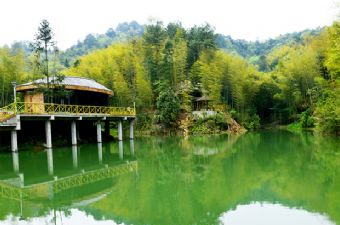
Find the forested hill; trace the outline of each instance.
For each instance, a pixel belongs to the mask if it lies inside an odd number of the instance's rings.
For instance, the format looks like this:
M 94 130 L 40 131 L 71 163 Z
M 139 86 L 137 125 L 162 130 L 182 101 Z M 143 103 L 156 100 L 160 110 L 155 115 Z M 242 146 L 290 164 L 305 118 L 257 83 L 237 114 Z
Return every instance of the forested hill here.
M 249 62 L 254 64 L 258 64 L 260 70 L 265 70 L 261 66 L 261 60 L 264 60 L 263 56 L 265 56 L 271 52 L 276 48 L 281 47 L 288 44 L 302 44 L 309 35 L 313 37 L 319 34 L 325 28 L 318 28 L 316 29 L 308 29 L 298 32 L 290 33 L 281 35 L 275 38 L 269 39 L 265 41 L 255 41 L 253 42 L 240 39 L 234 39 L 230 36 L 226 36 L 224 35 L 218 34 L 216 39 L 218 47 L 225 50 L 227 52 L 233 54 L 238 55 L 244 58 Z
M 49 66 L 49 74 L 88 77 L 96 80 L 115 92 L 110 104 L 114 106 L 130 106 L 134 103 L 138 112 L 138 129 L 157 133 L 172 129 L 192 133 L 202 133 L 220 131 L 229 129 L 233 119 L 248 129 L 257 129 L 260 125 L 297 123 L 299 127 L 310 128 L 315 126 L 320 132 L 340 134 L 340 53 L 340 21 L 336 21 L 333 25 L 325 28 L 284 35 L 265 42 L 250 42 L 239 40 L 217 34 L 210 25 L 196 26 L 185 28 L 179 23 L 164 24 L 160 22 L 143 26 L 135 22 L 121 24 L 115 29 L 110 29 L 103 35 L 88 35 L 85 40 L 65 51 L 60 59 L 58 52 L 51 48 L 47 62 L 42 61 L 41 54 L 27 54 L 26 44 L 0 48 L 0 106 L 9 104 L 13 100 L 12 81 L 22 83 L 46 76 L 42 63 Z M 201 120 L 194 117 L 193 111 L 212 109 L 221 114 Z
M 230 36 L 226 36 L 219 34 L 217 36 L 217 43 L 220 48 L 225 49 L 228 53 L 232 53 L 237 54 L 245 58 L 249 58 L 255 56 L 267 55 L 269 53 L 275 48 L 291 43 L 302 44 L 306 36 L 315 36 L 319 34 L 323 28 L 318 28 L 312 30 L 308 29 L 303 31 L 285 34 L 280 36 L 273 39 L 269 39 L 265 41 L 257 41 L 253 42 L 240 39 L 234 39 Z
M 77 44 L 72 46 L 63 53 L 61 55 L 61 61 L 64 65 L 64 66 L 68 67 L 74 63 L 79 56 L 83 56 L 92 51 L 98 49 L 102 49 L 107 47 L 115 42 L 123 42 L 128 41 L 134 38 L 139 37 L 143 34 L 144 30 L 144 26 L 134 21 L 131 22 L 127 22 L 121 23 L 115 29 L 109 28 L 106 33 L 102 34 L 88 34 L 83 41 L 78 41 Z
M 302 44 L 306 36 L 314 36 L 320 33 L 323 28 L 316 28 L 318 29 L 308 30 L 281 35 L 279 37 L 263 41 L 257 41 L 253 42 L 239 39 L 234 39 L 230 36 L 219 34 L 216 35 L 216 40 L 218 48 L 224 49 L 226 52 L 243 57 L 249 62 L 259 66 L 259 70 L 265 70 L 262 65 L 265 56 L 274 49 L 291 43 Z M 141 37 L 144 32 L 144 26 L 135 21 L 120 23 L 115 29 L 109 28 L 105 34 L 88 34 L 83 41 L 80 41 L 65 51 L 61 56 L 61 62 L 67 67 L 71 66 L 75 63 L 77 58 L 97 49 L 102 49 L 107 47 L 113 43 L 129 41 L 130 39 Z

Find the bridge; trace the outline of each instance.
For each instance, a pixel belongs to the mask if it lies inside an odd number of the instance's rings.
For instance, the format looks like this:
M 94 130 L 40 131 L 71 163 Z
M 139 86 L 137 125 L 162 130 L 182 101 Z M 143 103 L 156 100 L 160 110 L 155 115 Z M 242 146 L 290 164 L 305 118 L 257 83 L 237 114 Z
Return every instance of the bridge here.
M 107 165 L 103 168 L 90 171 L 83 171 L 82 173 L 76 174 L 70 176 L 58 178 L 59 177 L 54 177 L 54 180 L 44 182 L 30 185 L 23 185 L 20 177 L 0 181 L 0 197 L 2 197 L 17 200 L 28 199 L 43 198 L 47 198 L 54 195 L 54 194 L 74 188 L 79 187 L 97 182 L 102 180 L 111 178 L 132 172 L 136 172 L 138 169 L 138 165 L 137 161 L 133 161 L 111 166 Z
M 17 131 L 21 129 L 21 120 L 45 120 L 46 146 L 48 148 L 52 148 L 51 125 L 51 120 L 59 119 L 60 120 L 71 120 L 72 145 L 77 145 L 77 133 L 76 122 L 82 120 L 93 120 L 97 121 L 97 139 L 98 143 L 102 143 L 101 130 L 101 121 L 105 121 L 105 129 L 107 133 L 109 128 L 109 121 L 113 120 L 118 121 L 118 138 L 121 142 L 123 138 L 122 133 L 122 120 L 126 120 L 130 121 L 130 139 L 133 139 L 133 124 L 136 114 L 135 107 L 114 107 L 102 106 L 80 105 L 72 105 L 48 103 L 20 102 L 15 102 L 0 109 L 0 129 L 5 130 L 11 130 L 11 143 L 12 151 L 18 151 L 17 138 Z

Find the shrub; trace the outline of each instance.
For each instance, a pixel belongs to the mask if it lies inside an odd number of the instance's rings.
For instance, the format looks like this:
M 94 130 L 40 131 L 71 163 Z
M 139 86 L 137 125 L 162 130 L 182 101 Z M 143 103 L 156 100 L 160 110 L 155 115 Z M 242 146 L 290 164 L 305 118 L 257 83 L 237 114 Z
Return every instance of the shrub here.
M 306 111 L 301 114 L 301 118 L 300 119 L 302 128 L 309 128 L 314 127 L 314 123 L 315 121 L 312 115 L 312 111 L 309 109 L 306 110 Z

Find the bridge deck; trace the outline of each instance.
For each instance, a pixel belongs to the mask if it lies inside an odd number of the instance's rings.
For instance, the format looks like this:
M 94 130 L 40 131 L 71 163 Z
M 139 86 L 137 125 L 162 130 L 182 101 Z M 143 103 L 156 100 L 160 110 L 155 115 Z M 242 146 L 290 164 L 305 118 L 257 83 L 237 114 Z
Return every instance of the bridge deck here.
M 87 119 L 102 117 L 109 118 L 114 118 L 125 117 L 134 118 L 136 115 L 135 108 L 127 107 L 117 107 L 95 106 L 73 105 L 66 105 L 50 103 L 42 103 L 20 102 L 16 102 L 11 104 L 0 109 L 0 126 L 10 126 L 10 120 L 18 115 L 21 117 L 30 119 L 37 118 L 51 117 L 52 116 L 60 118 L 75 118 L 75 117 Z

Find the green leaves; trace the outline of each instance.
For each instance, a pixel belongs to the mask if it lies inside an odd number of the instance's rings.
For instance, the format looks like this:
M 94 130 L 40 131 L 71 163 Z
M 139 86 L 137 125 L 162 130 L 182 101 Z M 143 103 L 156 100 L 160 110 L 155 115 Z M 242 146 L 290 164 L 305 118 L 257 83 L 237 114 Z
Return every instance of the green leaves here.
M 157 89 L 159 94 L 158 95 L 156 105 L 157 110 L 156 113 L 156 117 L 160 123 L 164 124 L 167 127 L 172 127 L 176 125 L 177 118 L 179 114 L 180 106 L 179 100 L 173 89 L 171 88 L 167 82 L 163 81 L 162 81 L 157 84 L 158 88 Z

